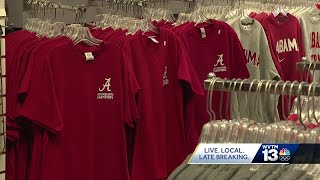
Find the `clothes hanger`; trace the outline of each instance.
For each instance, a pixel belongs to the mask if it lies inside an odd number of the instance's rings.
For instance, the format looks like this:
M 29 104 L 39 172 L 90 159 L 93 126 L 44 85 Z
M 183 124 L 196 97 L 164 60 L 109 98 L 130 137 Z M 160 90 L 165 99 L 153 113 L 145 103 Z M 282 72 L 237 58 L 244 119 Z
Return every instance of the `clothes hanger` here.
M 311 66 L 313 65 L 313 61 L 309 60 L 308 61 L 309 65 L 307 71 L 306 81 L 310 80 L 307 78 L 309 78 L 309 75 L 311 71 Z M 314 79 L 311 80 L 312 82 L 313 80 Z M 314 72 L 313 71 L 313 73 L 314 73 Z
M 308 99 L 307 103 L 308 101 L 307 105 L 308 113 L 307 112 L 308 121 L 313 125 L 317 125 L 318 123 L 317 119 L 312 119 L 311 121 L 310 114 L 310 102 L 311 102 L 310 98 L 311 94 L 311 90 L 314 86 L 316 83 L 314 82 L 312 82 L 309 87 L 308 90 Z M 312 99 L 314 99 L 314 93 L 312 96 Z M 312 101 L 313 103 L 314 105 L 314 100 Z
M 282 123 L 277 123 L 281 126 L 277 126 L 280 128 L 280 132 L 279 130 L 278 135 L 276 142 L 283 143 L 283 142 L 287 142 L 291 139 L 288 139 L 293 128 L 293 124 L 289 121 L 287 121 L 287 117 L 283 116 L 284 121 L 280 122 Z M 286 87 L 288 87 L 288 86 L 291 82 L 286 81 L 283 85 L 282 92 L 281 90 L 282 97 L 284 96 Z M 282 102 L 282 107 L 283 115 L 285 114 L 284 111 L 284 102 Z M 290 92 L 291 89 L 290 88 L 289 92 L 290 95 L 292 92 Z M 295 86 L 289 86 L 291 87 L 289 88 L 293 87 Z M 281 99 L 284 100 L 284 98 Z
M 299 108 L 298 114 L 299 112 L 299 117 L 298 115 L 300 124 L 300 126 L 301 124 L 306 131 L 307 128 L 303 122 L 302 120 L 302 116 L 301 112 L 302 114 L 301 109 L 302 109 L 301 105 L 302 107 L 301 102 L 301 97 L 302 85 L 304 84 L 308 84 L 304 82 L 302 82 L 299 84 L 298 91 L 298 97 L 297 95 L 298 99 L 298 108 L 299 106 L 298 110 Z
M 264 123 L 260 126 L 261 131 L 256 132 L 259 134 L 260 132 L 260 138 L 259 142 L 265 143 L 269 142 L 267 143 L 271 142 L 266 139 L 270 138 L 270 136 L 268 136 L 268 133 L 272 132 L 272 128 L 268 125 Z M 259 81 L 256 93 L 260 93 L 261 92 L 261 88 L 263 83 L 267 81 Z M 268 85 L 270 84 L 267 84 L 273 81 L 269 81 L 266 83 L 266 87 L 265 90 L 267 90 Z M 257 117 L 259 118 L 258 115 Z
M 228 94 L 227 92 L 227 96 L 226 101 L 227 102 L 230 102 L 230 98 L 231 94 L 233 91 L 232 92 L 233 83 L 235 83 L 238 81 L 234 78 L 233 78 L 231 83 L 230 83 L 228 88 L 229 92 Z M 228 120 L 231 120 L 230 116 L 228 112 L 229 112 L 229 108 L 228 103 L 226 103 L 226 107 L 224 108 L 226 109 L 225 114 L 225 118 L 226 116 Z
M 240 23 L 243 25 L 253 25 L 254 21 L 254 19 L 249 17 L 248 13 L 246 11 L 248 10 L 242 7 L 240 10 Z
M 222 113 L 223 105 L 222 107 L 223 102 L 224 92 L 225 91 L 221 91 L 220 94 L 220 98 L 219 111 L 220 121 L 226 120 L 224 118 L 223 120 Z M 227 81 L 227 78 L 226 78 L 222 80 L 222 88 L 226 87 L 225 86 L 225 82 Z
M 278 104 L 278 100 L 277 96 L 273 96 L 271 92 L 272 92 L 272 85 L 277 83 L 278 82 L 274 80 L 273 79 L 269 85 L 268 90 L 266 93 L 265 91 L 265 97 L 267 93 L 268 91 L 268 93 L 271 99 L 272 97 L 273 99 L 272 103 L 273 102 L 275 103 L 272 105 L 276 105 Z M 278 111 L 274 109 L 273 110 L 273 114 L 272 119 L 270 119 L 267 121 L 271 123 L 275 122 L 275 118 L 276 120 L 278 116 L 279 117 Z
M 211 124 L 214 120 L 215 122 L 215 114 L 213 110 L 212 109 L 212 100 L 210 99 L 212 96 L 213 89 L 215 82 L 219 79 L 214 77 L 216 77 L 214 73 L 209 73 L 208 75 L 208 79 L 210 79 L 210 83 L 208 88 L 206 106 L 207 113 L 209 114 L 209 123 L 207 123 L 203 126 L 199 140 L 199 143 L 205 143 L 209 142 L 209 135 L 211 127 Z
M 291 84 L 289 95 L 288 108 L 288 112 L 292 112 L 289 114 L 296 114 L 294 113 L 298 114 L 298 107 L 297 107 L 298 105 L 297 98 L 295 99 L 292 105 L 292 108 L 291 105 L 291 99 L 293 87 L 298 84 L 300 83 L 297 81 L 293 81 Z M 291 106 L 291 110 L 290 108 Z
M 217 135 L 216 140 L 215 142 L 220 143 L 224 143 L 225 141 L 225 134 L 228 132 L 226 132 L 228 128 L 228 120 L 230 119 L 223 119 L 222 114 L 222 106 L 224 94 L 224 91 L 221 91 L 220 96 L 220 103 L 219 110 L 220 120 L 219 127 L 217 131 Z M 222 88 L 226 87 L 225 86 L 225 84 L 227 80 L 226 78 L 222 80 Z
M 237 99 L 239 99 L 238 96 L 238 92 L 237 94 L 236 87 L 238 82 L 243 81 L 240 79 L 236 79 L 238 80 L 235 80 L 232 92 L 234 92 L 237 97 Z M 237 114 L 234 120 L 240 120 L 240 117 L 239 104 L 237 110 L 238 108 L 238 110 Z M 243 86 L 239 85 L 242 86 L 238 88 L 240 88 Z
M 51 25 L 48 30 L 49 33 L 47 35 L 48 38 L 52 38 L 63 35 L 63 33 L 65 29 L 66 26 L 64 22 L 58 22 L 54 22 L 55 21 L 57 16 L 57 8 L 61 8 L 61 5 L 59 4 L 58 3 L 55 7 L 52 2 L 51 5 L 54 9 L 53 19 L 52 20 L 50 20 L 55 23 L 51 23 Z
M 313 88 L 312 102 L 313 104 L 312 103 L 313 111 L 313 116 L 314 120 L 318 123 L 316 124 L 319 125 L 319 121 L 315 113 L 316 111 L 315 105 L 316 107 L 315 102 L 315 95 L 316 85 L 318 84 L 314 83 L 312 84 Z M 319 126 L 318 129 L 320 130 Z
M 244 119 L 236 120 L 232 121 L 232 126 L 230 126 L 230 130 L 227 137 L 228 137 L 228 142 L 232 143 L 236 143 L 238 140 L 239 129 L 240 131 L 241 129 L 241 122 L 247 121 L 247 118 L 242 118 Z M 243 84 L 247 81 L 247 79 L 243 79 L 239 87 L 239 91 L 242 91 Z
M 249 128 L 257 122 L 256 118 L 255 120 L 246 119 L 248 120 L 244 120 L 240 122 L 239 130 L 238 132 L 237 143 L 244 143 L 245 141 L 245 137 L 248 133 L 247 132 Z M 255 94 L 256 92 L 256 94 L 261 93 L 261 88 L 263 84 L 266 81 L 259 81 L 258 85 L 257 86 Z M 260 97 L 256 96 L 256 100 Z
M 81 43 L 79 42 L 83 42 L 86 44 L 90 46 L 95 46 L 99 45 L 104 41 L 94 38 L 90 31 L 88 27 L 85 27 L 81 26 L 81 19 L 83 19 L 83 23 L 82 23 L 83 25 L 85 21 L 84 20 L 85 8 L 80 7 L 80 8 L 78 7 L 76 11 L 76 20 L 77 24 L 80 24 L 80 26 L 74 26 L 75 31 L 72 32 L 74 32 L 71 36 L 71 38 L 73 41 L 75 45 Z
M 284 101 L 285 97 L 285 93 L 284 92 L 286 87 L 290 82 L 291 81 L 286 81 L 283 85 L 282 90 L 282 94 L 281 92 L 282 98 L 282 110 L 281 108 L 282 112 L 282 116 L 284 121 L 288 120 L 287 119 L 287 117 L 285 115 L 285 109 L 284 105 L 285 99 Z M 290 99 L 289 100 L 290 102 Z
M 259 102 L 262 103 L 261 94 L 261 88 L 264 82 L 265 83 L 266 81 L 265 92 L 266 90 L 267 85 L 268 87 L 268 83 L 269 81 L 267 80 L 260 80 L 258 84 L 258 86 L 256 92 L 256 98 L 254 102 L 255 103 L 255 107 L 259 107 L 259 105 L 260 107 Z M 265 122 L 264 119 L 263 114 L 260 113 L 263 113 L 259 110 L 255 112 L 256 121 L 261 122 L 259 121 Z
M 215 84 L 212 84 L 212 85 L 209 97 L 210 102 L 209 103 L 209 109 L 212 114 L 213 114 L 213 118 L 211 122 L 212 122 L 211 124 L 210 131 L 209 142 L 213 143 L 216 142 L 217 136 L 218 131 L 220 123 L 222 122 L 217 120 L 216 119 L 216 115 L 214 111 L 213 112 L 212 103 L 214 87 Z M 217 80 L 222 80 L 219 78 L 217 78 Z
M 236 128 L 237 125 L 234 127 L 234 126 L 235 124 L 239 124 L 240 120 L 240 114 L 238 114 L 236 118 L 232 120 L 229 121 L 230 125 L 229 123 L 229 129 L 228 127 L 226 138 L 226 142 L 236 141 L 237 140 L 232 140 L 232 134 L 233 128 L 235 128 Z M 236 90 L 237 83 L 241 81 L 240 88 L 239 86 L 239 91 L 241 91 L 242 86 L 245 80 L 238 79 L 234 81 L 234 84 L 232 88 L 233 88 L 233 92 L 236 92 L 235 88 Z
M 194 16 L 193 21 L 195 22 L 194 26 L 196 26 L 200 23 L 204 22 L 208 24 L 213 24 L 213 22 L 209 19 L 211 18 L 206 17 L 204 13 L 203 12 L 204 7 L 201 6 L 200 5 L 198 10 L 194 12 Z
M 281 81 L 279 81 L 275 84 L 274 91 L 275 92 L 274 95 L 275 102 L 274 107 L 274 112 L 277 112 L 278 111 L 277 106 L 278 104 L 276 100 L 277 98 L 277 94 L 276 94 L 278 87 L 279 84 L 284 82 L 280 80 Z M 280 122 L 280 117 L 275 117 L 274 122 Z
M 284 6 L 279 4 L 278 3 L 275 7 L 275 9 L 272 13 L 274 17 L 276 17 L 280 15 L 287 16 L 287 14 L 284 10 Z
M 252 80 L 250 85 L 249 88 L 248 92 L 247 93 L 247 97 L 249 97 L 250 93 L 251 91 L 252 93 L 252 88 L 254 83 L 259 82 L 259 80 L 255 79 L 253 80 Z M 251 117 L 250 116 L 250 111 L 248 107 L 248 101 L 246 101 L 247 105 L 246 108 L 246 112 L 247 116 L 246 114 L 248 121 Z
M 268 80 L 265 87 L 264 97 L 264 101 L 267 101 L 265 100 L 269 99 L 272 101 L 270 102 L 276 101 L 276 99 L 274 99 L 274 98 L 271 94 L 271 90 L 272 84 L 276 82 L 275 80 Z M 264 121 L 269 123 L 269 124 L 273 122 L 273 120 L 272 119 L 275 117 L 277 116 L 277 112 L 272 112 L 271 118 L 272 117 L 274 117 L 271 119 L 268 118 L 270 117 L 264 117 Z M 264 102 L 263 102 L 262 105 L 269 106 Z M 265 108 L 264 106 L 262 107 Z M 273 99 L 273 101 L 271 100 Z

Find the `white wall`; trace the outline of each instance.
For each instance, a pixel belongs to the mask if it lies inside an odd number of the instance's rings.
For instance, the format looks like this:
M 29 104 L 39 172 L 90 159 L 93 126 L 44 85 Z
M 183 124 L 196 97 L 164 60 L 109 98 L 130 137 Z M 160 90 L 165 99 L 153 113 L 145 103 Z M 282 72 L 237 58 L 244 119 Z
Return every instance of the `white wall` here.
M 21 28 L 26 20 L 30 15 L 30 10 L 23 9 L 23 0 L 8 0 L 9 10 L 9 21 L 10 25 L 12 23 L 14 27 L 18 27 Z M 93 5 L 98 3 L 102 1 L 100 0 L 95 1 L 91 0 L 50 0 L 53 2 L 60 2 L 61 4 L 70 5 L 80 5 L 84 4 L 88 6 L 89 6 L 86 15 L 86 22 L 88 22 L 92 21 L 97 13 L 97 7 L 91 6 L 88 4 Z M 75 16 L 75 12 L 64 10 L 64 14 L 62 10 L 57 10 L 57 16 L 56 20 L 59 21 L 63 21 L 67 23 L 70 23 L 75 22 L 76 17 Z M 186 9 L 186 3 L 178 0 L 170 2 L 169 8 L 174 14 L 178 14 L 180 12 L 184 12 Z M 215 4 L 226 4 L 227 0 L 216 0 Z M 228 0 L 227 2 L 236 1 L 238 0 Z M 195 0 L 199 2 L 201 0 Z

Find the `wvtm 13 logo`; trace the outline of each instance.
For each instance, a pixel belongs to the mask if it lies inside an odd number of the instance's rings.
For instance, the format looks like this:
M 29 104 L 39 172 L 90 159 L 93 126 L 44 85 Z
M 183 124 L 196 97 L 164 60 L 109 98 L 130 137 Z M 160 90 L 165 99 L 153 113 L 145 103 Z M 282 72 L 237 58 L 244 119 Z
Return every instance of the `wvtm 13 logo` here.
M 262 145 L 263 151 L 262 150 L 264 162 L 274 162 L 280 160 L 282 162 L 288 162 L 291 158 L 290 150 L 286 148 L 280 148 L 280 150 L 278 145 Z

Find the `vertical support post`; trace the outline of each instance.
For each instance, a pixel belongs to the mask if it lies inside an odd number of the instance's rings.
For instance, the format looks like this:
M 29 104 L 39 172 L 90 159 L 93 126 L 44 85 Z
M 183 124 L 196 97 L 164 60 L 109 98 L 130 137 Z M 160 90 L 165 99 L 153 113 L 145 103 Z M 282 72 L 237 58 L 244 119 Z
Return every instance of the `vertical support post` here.
M 0 180 L 5 180 L 5 156 L 6 150 L 5 146 L 6 144 L 5 134 L 5 130 L 6 124 L 5 126 L 6 119 L 5 115 L 6 111 L 6 96 L 5 98 L 6 92 L 6 64 L 5 57 L 6 59 L 5 40 L 5 35 L 6 17 L 5 4 L 5 0 L 0 0 L 0 24 L 1 29 L 0 46 L 1 57 L 0 62 L 0 111 Z

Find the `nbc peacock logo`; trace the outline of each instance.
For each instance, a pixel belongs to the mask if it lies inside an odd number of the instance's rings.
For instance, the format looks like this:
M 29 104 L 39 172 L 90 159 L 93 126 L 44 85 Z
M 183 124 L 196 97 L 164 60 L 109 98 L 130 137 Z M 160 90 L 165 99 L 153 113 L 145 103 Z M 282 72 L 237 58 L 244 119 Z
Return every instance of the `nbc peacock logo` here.
M 289 161 L 291 157 L 290 155 L 290 151 L 286 148 L 282 148 L 279 153 L 279 159 L 282 161 Z

